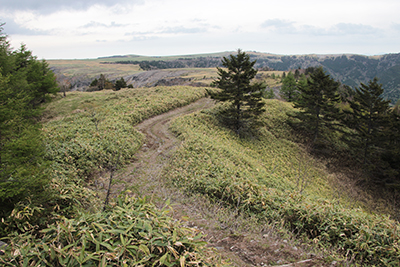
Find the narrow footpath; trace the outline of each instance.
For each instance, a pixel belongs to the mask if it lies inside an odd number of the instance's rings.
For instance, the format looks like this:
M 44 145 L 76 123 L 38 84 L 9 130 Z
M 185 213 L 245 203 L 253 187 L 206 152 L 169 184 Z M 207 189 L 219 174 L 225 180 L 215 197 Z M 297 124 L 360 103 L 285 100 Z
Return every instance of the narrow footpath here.
M 123 190 L 134 196 L 151 198 L 151 201 L 161 208 L 169 198 L 172 210 L 171 214 L 175 219 L 183 221 L 186 226 L 197 229 L 205 235 L 205 239 L 222 257 L 231 259 L 233 266 L 241 267 L 254 266 L 283 266 L 287 267 L 294 266 L 302 267 L 309 266 L 335 266 L 325 264 L 321 258 L 295 245 L 295 241 L 281 238 L 273 229 L 266 229 L 254 219 L 240 215 L 234 210 L 228 209 L 217 203 L 212 203 L 204 197 L 199 195 L 191 196 L 186 195 L 178 189 L 168 186 L 161 174 L 163 169 L 167 167 L 170 157 L 180 142 L 169 130 L 169 122 L 174 118 L 213 107 L 215 102 L 208 98 L 202 98 L 194 103 L 148 119 L 137 125 L 136 129 L 146 136 L 144 144 L 135 156 L 135 160 L 123 169 L 118 171 L 115 177 L 111 195 L 114 196 Z

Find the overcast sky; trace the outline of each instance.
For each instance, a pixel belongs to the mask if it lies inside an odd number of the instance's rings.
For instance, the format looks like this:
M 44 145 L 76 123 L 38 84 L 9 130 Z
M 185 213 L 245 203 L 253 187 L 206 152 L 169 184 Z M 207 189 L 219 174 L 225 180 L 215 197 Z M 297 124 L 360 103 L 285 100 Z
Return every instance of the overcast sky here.
M 153 56 L 195 54 L 238 50 L 265 52 L 276 54 L 333 54 L 352 53 L 370 55 L 400 52 L 400 0 L 291 0 L 275 1 L 265 0 L 200 0 L 196 1 L 188 0 L 0 0 L 0 23 L 7 23 L 3 27 L 13 47 L 18 48 L 23 42 L 39 58 L 49 59 L 94 58 L 105 56 L 133 54 Z

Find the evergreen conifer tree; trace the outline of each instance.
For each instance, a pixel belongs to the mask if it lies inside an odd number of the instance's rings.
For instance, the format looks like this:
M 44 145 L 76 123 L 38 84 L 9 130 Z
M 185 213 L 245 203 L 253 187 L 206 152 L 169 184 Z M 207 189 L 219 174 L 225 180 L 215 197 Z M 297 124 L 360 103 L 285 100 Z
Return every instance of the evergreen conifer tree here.
M 381 158 L 388 166 L 382 169 L 386 171 L 384 174 L 390 184 L 400 190 L 400 114 L 399 110 L 395 107 L 389 112 L 388 117 L 389 119 L 387 125 L 383 128 L 383 132 L 384 138 L 381 140 L 384 141 L 384 146 L 381 154 Z
M 224 123 L 233 128 L 238 135 L 242 129 L 250 129 L 257 126 L 259 121 L 258 118 L 265 110 L 263 109 L 265 104 L 262 99 L 263 92 L 266 87 L 264 84 L 256 82 L 251 84 L 251 80 L 256 76 L 257 70 L 253 68 L 256 61 L 250 61 L 249 55 L 239 49 L 236 56 L 232 55 L 228 58 L 224 57 L 221 64 L 226 68 L 217 68 L 219 77 L 213 82 L 220 90 L 216 92 L 208 91 L 212 99 L 217 101 L 229 103 L 228 108 L 221 113 Z
M 282 84 L 281 88 L 280 93 L 283 98 L 289 102 L 291 102 L 295 100 L 297 98 L 298 94 L 296 81 L 295 77 L 292 72 L 289 72 L 282 80 Z
M 114 87 L 116 91 L 117 91 L 123 88 L 126 88 L 127 86 L 126 82 L 122 76 L 120 79 L 116 81 Z
M 299 68 L 295 70 L 294 77 L 297 82 L 298 80 L 299 79 L 301 75 L 300 74 L 300 70 L 299 72 L 300 66 Z
M 0 151 L 0 217 L 10 211 L 16 203 L 29 197 L 33 201 L 45 201 L 43 191 L 49 178 L 46 174 L 46 163 L 44 159 L 44 153 L 45 149 L 40 128 L 42 127 L 38 122 L 42 109 L 38 106 L 47 99 L 49 94 L 53 94 L 58 90 L 54 74 L 50 70 L 46 62 L 37 60 L 23 45 L 18 51 L 12 51 L 5 35 L 2 34 L 2 29 L 0 24 Z
M 100 74 L 100 76 L 97 83 L 98 89 L 101 90 L 105 89 L 107 80 L 105 75 L 104 74 Z
M 370 159 L 371 155 L 376 153 L 382 147 L 387 135 L 384 130 L 388 122 L 389 108 L 389 101 L 384 100 L 382 96 L 384 90 L 381 84 L 377 83 L 379 79 L 375 78 L 366 84 L 361 83 L 361 86 L 355 90 L 355 94 L 352 101 L 349 101 L 351 109 L 351 111 L 347 113 L 351 116 L 348 116 L 345 122 L 348 127 L 355 130 L 356 134 L 352 139 L 351 145 L 355 148 L 361 150 L 362 160 L 364 164 Z
M 322 135 L 324 133 L 337 130 L 339 125 L 337 121 L 339 117 L 339 109 L 336 105 L 340 102 L 340 98 L 337 92 L 339 85 L 339 83 L 333 80 L 329 75 L 325 73 L 322 67 L 319 67 L 312 72 L 306 82 L 299 82 L 297 88 L 300 93 L 298 97 L 294 102 L 294 107 L 301 110 L 292 116 L 300 120 L 300 124 L 304 130 L 308 132 L 311 136 L 312 144 L 315 144 Z

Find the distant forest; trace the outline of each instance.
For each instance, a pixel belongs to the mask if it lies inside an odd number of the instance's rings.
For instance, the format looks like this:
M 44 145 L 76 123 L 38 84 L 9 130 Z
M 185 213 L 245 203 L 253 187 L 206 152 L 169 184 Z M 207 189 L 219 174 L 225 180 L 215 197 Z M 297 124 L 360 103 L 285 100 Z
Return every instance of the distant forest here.
M 313 55 L 291 56 L 268 55 L 260 53 L 250 54 L 251 60 L 257 60 L 255 67 L 260 68 L 283 71 L 288 71 L 298 69 L 305 69 L 309 67 L 321 66 L 336 80 L 353 88 L 358 87 L 360 83 L 365 83 L 374 78 L 377 77 L 385 90 L 383 96 L 394 104 L 400 97 L 400 54 L 389 54 L 381 56 L 373 57 L 358 55 L 345 55 L 319 56 Z M 112 63 L 102 62 L 106 64 L 134 64 L 138 65 L 144 70 L 164 69 L 175 68 L 200 68 L 221 67 L 221 57 L 199 57 L 197 58 L 180 58 L 176 60 L 164 60 L 142 61 L 123 60 Z
M 175 68 L 203 68 L 220 67 L 222 66 L 221 62 L 221 58 L 217 57 L 201 57 L 197 58 L 180 58 L 176 60 L 172 60 L 166 61 L 162 60 L 146 61 L 134 61 L 130 60 L 111 62 L 113 63 L 107 62 L 101 62 L 107 64 L 131 64 L 138 65 L 144 70 L 166 69 Z

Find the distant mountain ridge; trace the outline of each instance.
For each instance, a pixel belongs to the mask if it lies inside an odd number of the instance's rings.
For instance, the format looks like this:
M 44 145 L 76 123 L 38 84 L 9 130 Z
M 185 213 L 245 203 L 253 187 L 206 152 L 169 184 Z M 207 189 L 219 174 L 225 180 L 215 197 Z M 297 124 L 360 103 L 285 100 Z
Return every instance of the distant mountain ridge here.
M 346 54 L 340 55 L 320 55 L 284 56 L 269 56 L 265 58 L 257 54 L 252 54 L 252 58 L 257 59 L 256 67 L 268 67 L 276 70 L 287 71 L 299 68 L 303 69 L 308 67 L 323 66 L 326 71 L 335 79 L 344 84 L 354 87 L 359 87 L 361 83 L 365 83 L 377 76 L 385 89 L 384 97 L 394 102 L 400 99 L 400 54 L 388 54 L 380 56 L 373 56 L 351 55 Z
M 287 71 L 294 70 L 298 68 L 304 69 L 309 67 L 322 66 L 335 79 L 346 85 L 353 87 L 359 87 L 361 83 L 366 83 L 376 77 L 377 77 L 385 90 L 384 97 L 391 100 L 393 104 L 400 99 L 400 53 L 377 56 L 368 56 L 352 54 L 326 55 L 277 55 L 258 52 L 247 52 L 253 60 L 257 60 L 255 68 L 266 68 L 282 71 Z M 126 56 L 109 57 L 109 59 L 114 59 L 103 63 L 120 64 L 139 64 L 143 69 L 148 70 L 172 68 L 188 68 L 215 67 L 220 66 L 220 59 L 230 53 L 228 52 L 221 52 L 212 54 L 163 57 L 158 57 L 146 58 L 138 56 Z

